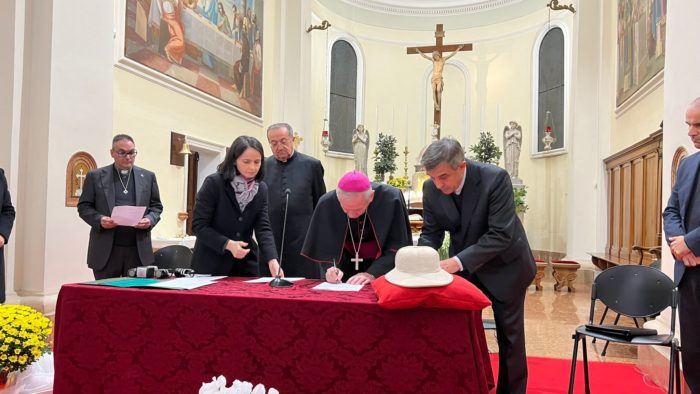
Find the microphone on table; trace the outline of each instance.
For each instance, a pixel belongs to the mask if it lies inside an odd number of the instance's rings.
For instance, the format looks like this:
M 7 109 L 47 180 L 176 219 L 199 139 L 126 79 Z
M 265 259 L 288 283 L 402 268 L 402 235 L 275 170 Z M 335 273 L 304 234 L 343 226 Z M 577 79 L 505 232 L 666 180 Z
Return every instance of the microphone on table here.
M 284 246 L 285 237 L 287 220 L 287 215 L 289 200 L 289 196 L 291 191 L 288 187 L 284 192 L 286 200 L 285 209 L 281 247 L 279 259 L 279 269 L 277 274 L 273 280 L 269 284 L 272 288 L 281 287 L 289 287 L 293 286 L 293 283 L 280 277 L 280 273 L 282 272 L 282 266 Z

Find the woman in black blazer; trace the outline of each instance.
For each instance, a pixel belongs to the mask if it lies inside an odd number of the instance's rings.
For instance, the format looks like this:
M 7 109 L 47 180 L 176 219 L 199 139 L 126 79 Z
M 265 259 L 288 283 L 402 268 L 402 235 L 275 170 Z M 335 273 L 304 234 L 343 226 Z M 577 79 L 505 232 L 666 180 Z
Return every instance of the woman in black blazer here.
M 192 259 L 192 268 L 199 274 L 209 274 L 217 276 L 259 276 L 259 262 L 266 262 L 272 275 L 276 275 L 279 269 L 278 257 L 268 216 L 267 185 L 261 181 L 264 175 L 264 152 L 261 144 L 257 139 L 247 136 L 240 136 L 234 140 L 223 161 L 217 168 L 217 172 L 207 177 L 197 195 L 193 215 L 193 231 L 197 238 Z M 253 230 L 260 245 L 259 249 L 252 237 Z

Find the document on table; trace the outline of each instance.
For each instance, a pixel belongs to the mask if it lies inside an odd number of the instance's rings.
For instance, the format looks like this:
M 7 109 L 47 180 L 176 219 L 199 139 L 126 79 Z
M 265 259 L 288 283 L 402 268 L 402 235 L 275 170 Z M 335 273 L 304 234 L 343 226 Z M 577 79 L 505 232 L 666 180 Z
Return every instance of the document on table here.
M 254 283 L 252 284 L 261 283 L 268 283 L 275 279 L 274 277 L 261 277 L 261 278 L 244 281 L 246 283 Z M 290 282 L 294 282 L 306 279 L 307 278 L 299 277 L 293 277 L 289 278 L 285 277 L 284 280 L 286 280 Z
M 314 290 L 337 291 L 352 291 L 357 292 L 361 290 L 364 285 L 360 284 L 355 285 L 351 284 L 343 283 L 334 283 L 324 282 L 312 288 Z
M 166 289 L 183 290 L 188 290 L 197 288 L 215 283 L 215 281 L 210 278 L 204 277 L 182 277 L 184 278 L 179 278 L 168 280 L 159 281 L 156 283 L 149 284 L 148 287 L 162 288 Z
M 143 217 L 146 207 L 144 206 L 115 206 L 111 213 L 111 217 L 117 225 L 124 226 L 128 226 L 132 227 L 136 225 Z

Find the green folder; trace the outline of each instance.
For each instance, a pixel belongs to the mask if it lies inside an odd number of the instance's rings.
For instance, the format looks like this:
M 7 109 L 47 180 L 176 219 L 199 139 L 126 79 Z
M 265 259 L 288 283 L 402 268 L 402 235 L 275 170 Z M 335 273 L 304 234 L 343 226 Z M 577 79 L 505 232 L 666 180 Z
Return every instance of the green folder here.
M 156 279 L 144 278 L 118 277 L 120 278 L 114 278 L 104 279 L 86 282 L 80 283 L 83 284 L 91 285 L 108 286 L 124 288 L 141 287 L 146 287 L 151 284 L 160 282 Z

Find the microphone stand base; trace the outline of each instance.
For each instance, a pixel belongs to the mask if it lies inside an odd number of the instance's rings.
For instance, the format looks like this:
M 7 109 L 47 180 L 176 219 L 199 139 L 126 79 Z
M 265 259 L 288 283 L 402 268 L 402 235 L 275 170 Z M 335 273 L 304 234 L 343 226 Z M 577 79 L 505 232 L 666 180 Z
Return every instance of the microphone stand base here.
M 294 283 L 277 276 L 273 279 L 273 280 L 269 282 L 270 287 L 276 288 L 283 287 L 292 287 Z

